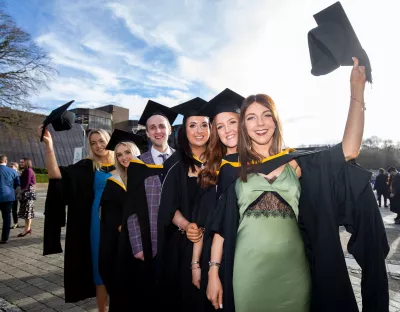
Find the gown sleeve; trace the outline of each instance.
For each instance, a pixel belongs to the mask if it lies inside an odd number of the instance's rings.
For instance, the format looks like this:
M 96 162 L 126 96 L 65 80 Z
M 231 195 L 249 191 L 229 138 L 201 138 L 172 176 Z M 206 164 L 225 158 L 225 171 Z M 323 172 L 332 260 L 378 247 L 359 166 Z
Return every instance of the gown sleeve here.
M 340 241 L 338 241 L 338 227 L 343 225 L 351 235 L 347 248 L 362 269 L 362 278 L 361 289 L 364 312 L 371 311 L 388 311 L 388 282 L 385 261 L 389 248 L 383 223 L 370 182 L 371 173 L 357 165 L 354 160 L 346 163 L 341 143 L 329 149 L 298 159 L 302 172 L 302 194 L 299 208 L 304 210 L 300 215 L 299 222 L 300 229 L 305 229 L 312 238 L 314 246 L 314 257 L 311 264 L 314 269 L 316 278 L 323 276 L 326 269 L 319 267 L 318 262 L 329 266 L 332 261 L 339 260 L 331 265 L 330 273 L 341 272 L 339 262 L 344 261 Z M 302 217 L 309 218 L 313 216 L 315 224 L 302 224 Z M 342 277 L 336 274 L 337 283 L 349 278 L 344 274 Z M 335 242 L 328 248 L 323 246 L 325 242 Z M 347 283 L 341 283 L 343 292 Z M 349 289 L 346 294 L 353 293 Z M 322 293 L 322 287 L 319 287 Z
M 60 167 L 61 179 L 49 179 L 49 181 L 45 205 L 44 216 L 45 214 L 44 227 L 43 255 L 49 255 L 63 252 L 61 244 L 61 228 L 65 226 L 66 222 L 66 208 L 69 191 L 70 177 L 73 165 L 66 167 Z

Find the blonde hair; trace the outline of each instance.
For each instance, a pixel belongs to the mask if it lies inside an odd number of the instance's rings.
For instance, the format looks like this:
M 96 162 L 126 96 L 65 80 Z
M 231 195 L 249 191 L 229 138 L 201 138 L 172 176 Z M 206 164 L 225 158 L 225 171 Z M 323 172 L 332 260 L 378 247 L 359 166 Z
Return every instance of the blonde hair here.
M 121 178 L 126 187 L 127 185 L 127 179 L 126 168 L 122 166 L 119 162 L 117 158 L 117 153 L 114 152 L 114 159 L 115 165 L 117 172 Z M 134 156 L 138 156 L 140 155 L 140 151 L 139 149 L 134 143 L 130 142 L 121 142 L 117 144 L 114 150 L 115 152 L 120 145 L 124 145 L 129 148 L 129 149 Z
M 104 141 L 106 145 L 107 145 L 110 140 L 110 135 L 106 130 L 102 129 L 92 129 L 89 134 L 88 137 L 88 152 L 89 156 L 93 161 L 93 170 L 100 170 L 103 164 L 101 162 L 99 158 L 93 151 L 91 144 L 91 136 L 94 134 L 99 134 L 100 136 Z M 108 160 L 111 162 L 115 161 L 114 160 L 114 152 L 112 151 L 108 151 Z

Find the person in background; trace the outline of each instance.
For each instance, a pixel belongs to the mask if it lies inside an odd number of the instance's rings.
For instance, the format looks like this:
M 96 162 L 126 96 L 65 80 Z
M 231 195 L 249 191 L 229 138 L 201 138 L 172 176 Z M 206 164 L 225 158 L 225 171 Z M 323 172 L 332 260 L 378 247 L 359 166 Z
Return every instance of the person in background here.
M 24 237 L 28 234 L 32 234 L 31 225 L 32 220 L 34 217 L 34 200 L 36 200 L 36 194 L 35 190 L 36 182 L 36 177 L 34 172 L 32 168 L 32 161 L 28 158 L 21 158 L 20 163 L 20 167 L 22 171 L 20 178 L 21 182 L 20 197 L 20 206 L 18 214 L 18 218 L 25 219 L 25 227 L 23 232 L 18 235 L 18 237 Z
M 389 194 L 390 200 L 390 210 L 395 213 L 397 213 L 397 215 L 395 219 L 395 224 L 400 224 L 400 174 L 395 167 L 391 167 L 387 170 L 390 176 L 389 180 L 390 182 L 389 186 L 390 196 Z
M 14 229 L 19 227 L 18 220 L 18 203 L 17 194 L 19 193 L 20 187 L 21 186 L 19 186 L 15 188 L 16 199 L 13 203 L 12 210 L 13 226 L 11 226 L 11 229 Z M 18 176 L 20 176 L 19 167 L 18 163 L 16 162 L 10 162 L 9 167 L 15 170 L 18 174 Z
M 8 240 L 10 231 L 11 215 L 12 204 L 15 200 L 15 189 L 20 183 L 18 175 L 13 169 L 7 167 L 7 159 L 6 155 L 0 155 L 0 208 L 2 215 L 3 223 L 2 234 L 0 244 L 6 244 Z
M 384 201 L 384 207 L 387 208 L 387 201 L 389 193 L 388 176 L 383 168 L 379 168 L 379 174 L 376 178 L 374 185 L 374 190 L 376 190 L 379 207 L 381 207 L 381 199 L 383 195 Z

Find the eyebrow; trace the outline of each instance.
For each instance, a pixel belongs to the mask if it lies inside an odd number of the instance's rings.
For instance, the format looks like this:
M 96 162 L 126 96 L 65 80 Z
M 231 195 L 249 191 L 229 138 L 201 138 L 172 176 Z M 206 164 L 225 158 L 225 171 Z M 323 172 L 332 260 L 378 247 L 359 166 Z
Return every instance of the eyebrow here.
M 233 117 L 229 119 L 228 118 L 227 122 L 234 120 L 238 120 L 234 117 Z M 216 126 L 223 124 L 221 121 L 220 123 L 215 124 L 218 125 Z

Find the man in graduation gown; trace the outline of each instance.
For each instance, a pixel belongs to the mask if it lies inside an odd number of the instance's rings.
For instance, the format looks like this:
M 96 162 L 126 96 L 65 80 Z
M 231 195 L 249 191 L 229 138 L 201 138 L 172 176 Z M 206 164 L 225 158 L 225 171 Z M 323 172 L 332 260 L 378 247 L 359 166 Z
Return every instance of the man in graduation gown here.
M 362 269 L 362 280 L 361 287 L 363 311 L 388 311 L 388 283 L 385 262 L 389 249 L 385 230 L 370 183 L 371 173 L 355 164 L 345 161 L 341 144 L 328 149 L 314 152 L 292 152 L 255 166 L 251 172 L 259 172 L 266 174 L 295 158 L 302 170 L 301 191 L 298 220 L 310 266 L 312 286 L 311 311 L 316 312 L 322 311 L 326 312 L 335 311 L 356 312 L 358 309 L 350 281 L 339 236 L 339 226 L 344 226 L 352 235 L 347 247 Z M 224 248 L 219 275 L 224 288 L 223 299 L 224 311 L 234 312 L 234 297 L 232 283 L 234 259 L 238 221 L 238 213 L 235 189 L 235 182 L 238 176 L 238 163 L 225 162 L 222 166 L 219 177 L 219 201 L 214 223 L 207 235 L 218 233 L 224 237 Z
M 152 164 L 161 165 L 176 151 L 168 145 L 168 138 L 172 131 L 171 122 L 172 124 L 178 115 L 167 107 L 153 101 L 149 100 L 138 123 L 146 126 L 146 134 L 151 143 L 150 150 L 142 154 L 140 158 L 145 164 Z M 144 182 L 147 204 L 149 215 L 152 244 L 152 257 L 155 257 L 157 253 L 157 222 L 161 193 L 162 175 L 155 175 L 147 178 Z M 131 244 L 134 255 L 136 259 L 144 260 L 143 249 L 141 238 L 138 216 L 134 214 L 128 218 L 128 227 Z

